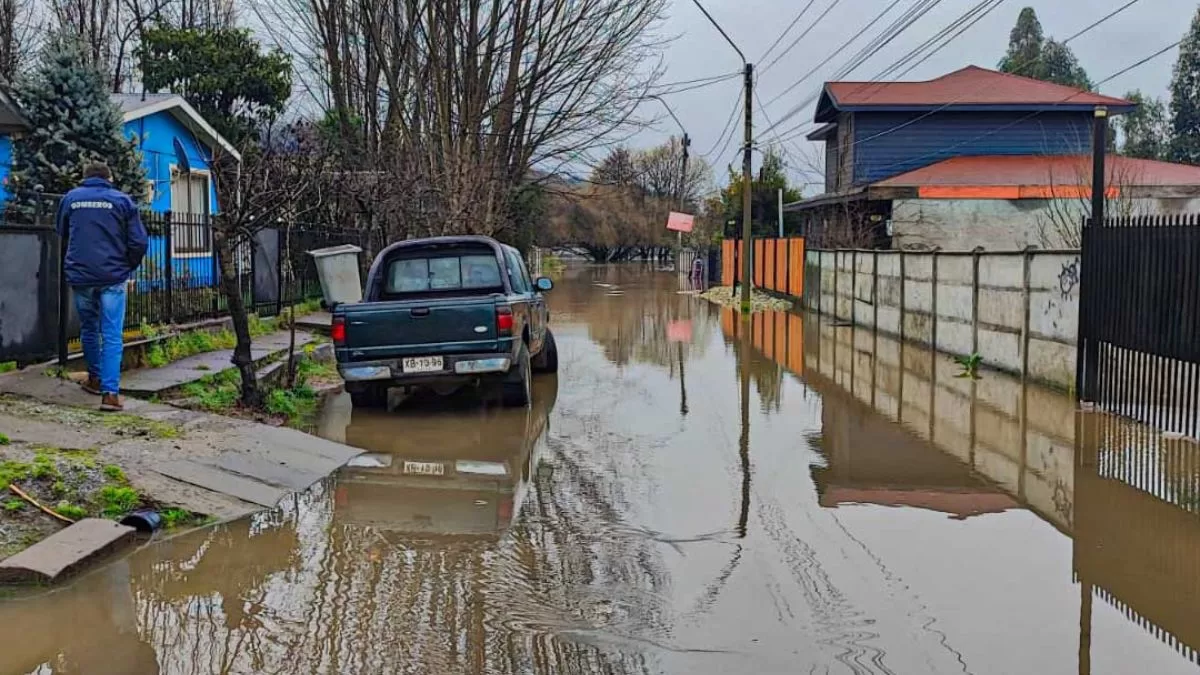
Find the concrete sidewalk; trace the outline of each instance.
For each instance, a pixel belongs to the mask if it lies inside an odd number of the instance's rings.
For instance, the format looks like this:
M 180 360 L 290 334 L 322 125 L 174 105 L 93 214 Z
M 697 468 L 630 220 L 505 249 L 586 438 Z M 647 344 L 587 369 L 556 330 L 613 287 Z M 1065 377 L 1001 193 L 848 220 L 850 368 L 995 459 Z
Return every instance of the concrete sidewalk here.
M 126 371 L 122 375 L 121 392 L 129 396 L 147 397 L 169 393 L 209 375 L 232 367 L 233 349 L 202 353 L 179 360 L 158 368 L 140 368 Z M 256 365 L 286 352 L 290 342 L 290 334 L 286 330 L 253 339 L 251 355 Z M 296 346 L 298 351 L 304 346 L 315 341 L 315 337 L 309 333 L 296 330 Z
M 273 507 L 290 493 L 302 491 L 328 476 L 361 452 L 357 449 L 291 429 L 170 406 L 130 397 L 125 400 L 125 413 L 110 416 L 97 411 L 99 399 L 84 392 L 76 382 L 55 377 L 46 365 L 0 375 L 0 431 L 17 447 L 44 447 L 93 450 L 98 463 L 118 465 L 145 500 L 227 520 Z M 123 375 L 136 391 L 153 393 L 174 388 L 230 366 L 231 350 L 200 355 L 160 369 L 137 369 Z M 256 360 L 287 348 L 286 332 L 254 340 Z M 311 334 L 297 334 L 297 345 L 312 342 Z M 208 364 L 212 370 L 196 369 L 198 364 Z

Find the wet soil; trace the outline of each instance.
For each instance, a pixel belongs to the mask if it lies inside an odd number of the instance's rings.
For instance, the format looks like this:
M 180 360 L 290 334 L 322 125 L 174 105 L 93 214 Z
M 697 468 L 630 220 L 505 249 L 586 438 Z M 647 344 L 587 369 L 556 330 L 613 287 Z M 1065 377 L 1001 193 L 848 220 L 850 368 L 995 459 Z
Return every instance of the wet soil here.
M 562 371 L 538 378 L 530 409 L 504 409 L 465 395 L 448 400 L 403 403 L 392 411 L 354 410 L 345 396 L 331 398 L 316 427 L 319 434 L 368 450 L 337 476 L 270 513 L 154 543 L 53 593 L 0 603 L 0 645 L 0 673 L 1195 673 L 1200 636 L 1200 451 L 1192 444 L 1098 416 L 1078 417 L 1069 397 L 992 373 L 964 380 L 953 361 L 925 348 L 797 313 L 757 312 L 749 322 L 688 292 L 677 276 L 636 267 L 568 267 L 550 299 Z

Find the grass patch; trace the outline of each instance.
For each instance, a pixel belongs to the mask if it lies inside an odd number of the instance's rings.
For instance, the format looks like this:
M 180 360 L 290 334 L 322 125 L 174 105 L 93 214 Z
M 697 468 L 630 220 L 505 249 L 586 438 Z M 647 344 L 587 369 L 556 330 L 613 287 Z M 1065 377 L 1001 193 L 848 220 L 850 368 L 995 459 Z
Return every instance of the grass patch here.
M 541 273 L 548 276 L 558 274 L 565 270 L 566 265 L 558 255 L 551 253 L 543 253 L 541 262 L 542 266 Z
M 24 510 L 27 504 L 23 499 L 17 498 L 13 498 L 5 501 L 3 505 L 4 510 L 8 512 L 15 512 Z
M 0 374 L 8 373 L 17 370 L 17 361 L 8 361 L 6 362 L 0 362 Z
M 169 423 L 146 419 L 128 414 L 110 414 L 97 415 L 104 426 L 119 433 L 163 439 L 175 438 L 179 436 L 179 428 Z
M 0 446 L 6 446 L 11 444 L 11 439 L 4 433 L 0 432 Z
M 163 520 L 163 525 L 165 529 L 174 529 L 178 527 L 198 526 L 206 524 L 215 520 L 214 518 L 200 514 L 194 514 L 186 509 L 174 507 L 164 509 L 159 513 Z
M 126 483 L 127 479 L 122 469 L 118 466 L 109 464 L 103 467 L 102 471 L 109 480 L 120 483 Z
M 73 520 L 79 520 L 86 517 L 87 513 L 86 509 L 82 507 L 63 500 L 58 503 L 53 509 L 58 514 Z
M 136 509 L 141 504 L 141 497 L 135 489 L 127 486 L 113 486 L 109 485 L 102 488 L 99 493 L 99 504 L 102 516 L 106 518 L 117 519 Z

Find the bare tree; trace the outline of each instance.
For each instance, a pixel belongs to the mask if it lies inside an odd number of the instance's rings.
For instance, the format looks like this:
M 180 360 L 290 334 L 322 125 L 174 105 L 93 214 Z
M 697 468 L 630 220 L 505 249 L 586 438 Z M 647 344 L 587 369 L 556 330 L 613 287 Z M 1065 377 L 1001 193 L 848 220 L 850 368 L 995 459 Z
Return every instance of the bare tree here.
M 348 170 L 377 172 L 420 192 L 405 227 L 412 233 L 435 234 L 471 232 L 516 238 L 522 225 L 513 197 L 526 184 L 532 167 L 581 156 L 611 140 L 635 121 L 632 114 L 656 76 L 652 33 L 666 0 L 359 0 L 338 4 L 327 0 L 259 0 L 256 9 L 279 43 L 295 53 L 314 99 L 326 107 L 326 133 L 352 152 L 344 152 Z
M 319 206 L 323 198 L 317 178 L 325 172 L 325 157 L 319 150 L 306 143 L 294 144 L 273 144 L 270 132 L 264 132 L 264 140 L 260 145 L 249 140 L 242 149 L 240 158 L 226 151 L 215 151 L 212 163 L 214 184 L 222 210 L 213 219 L 213 236 L 218 259 L 221 290 L 227 302 L 236 338 L 236 343 L 232 363 L 240 372 L 242 404 L 248 407 L 259 407 L 263 401 L 253 366 L 248 311 L 243 298 L 237 265 L 237 251 L 248 244 L 262 228 L 304 217 Z
M 1045 202 L 1046 209 L 1037 215 L 1036 233 L 1040 246 L 1052 249 L 1079 249 L 1082 242 L 1081 224 L 1091 215 L 1092 183 L 1091 162 L 1081 156 L 1064 171 L 1056 170 L 1053 163 L 1048 164 L 1048 185 L 1050 193 Z M 1140 184 L 1141 175 L 1129 164 L 1121 162 L 1109 164 L 1106 181 L 1105 212 L 1107 217 L 1124 218 L 1146 215 L 1149 209 L 1145 202 L 1136 198 L 1134 188 Z
M 35 5 L 33 0 L 0 0 L 0 83 L 12 83 L 22 71 L 23 67 L 36 49 L 39 32 Z

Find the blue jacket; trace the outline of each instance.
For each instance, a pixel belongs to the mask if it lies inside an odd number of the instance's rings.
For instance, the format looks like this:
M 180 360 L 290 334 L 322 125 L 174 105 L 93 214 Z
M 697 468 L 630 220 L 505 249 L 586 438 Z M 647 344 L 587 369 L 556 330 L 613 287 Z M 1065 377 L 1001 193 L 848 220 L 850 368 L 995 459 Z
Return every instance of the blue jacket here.
M 57 220 L 57 229 L 60 236 L 69 236 L 65 265 L 65 277 L 70 286 L 108 286 L 126 282 L 142 261 L 148 246 L 148 236 L 134 200 L 107 181 L 99 178 L 87 178 L 78 187 L 68 192 L 60 204 Z

